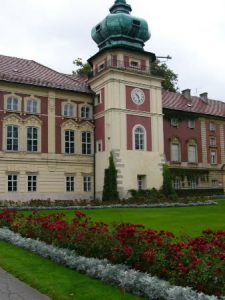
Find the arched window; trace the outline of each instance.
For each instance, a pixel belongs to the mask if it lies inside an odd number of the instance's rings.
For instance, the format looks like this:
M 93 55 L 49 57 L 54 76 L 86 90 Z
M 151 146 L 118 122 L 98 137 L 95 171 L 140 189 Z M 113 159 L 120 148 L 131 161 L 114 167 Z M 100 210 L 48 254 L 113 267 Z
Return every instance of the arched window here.
M 178 138 L 173 138 L 171 142 L 171 162 L 180 162 L 181 158 L 180 157 L 180 142 Z
M 146 146 L 146 139 L 145 130 L 142 126 L 138 125 L 139 126 L 134 127 L 133 132 L 133 146 L 134 150 L 145 150 Z
M 189 139 L 188 146 L 188 162 L 191 163 L 197 163 L 197 144 L 195 140 L 191 139 L 190 141 Z
M 65 103 L 63 109 L 63 115 L 66 117 L 74 117 L 75 115 L 75 109 L 73 104 L 71 103 Z
M 92 118 L 92 111 L 90 106 L 82 106 L 81 108 L 80 115 L 82 119 L 88 119 Z
M 9 96 L 7 99 L 7 110 L 18 111 L 19 109 L 19 102 L 17 97 L 13 96 Z

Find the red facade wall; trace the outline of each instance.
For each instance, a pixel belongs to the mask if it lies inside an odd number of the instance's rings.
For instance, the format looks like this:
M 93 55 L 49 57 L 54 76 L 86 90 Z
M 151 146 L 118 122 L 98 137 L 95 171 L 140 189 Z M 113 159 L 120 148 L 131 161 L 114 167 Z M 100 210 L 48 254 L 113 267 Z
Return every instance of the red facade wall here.
M 191 138 L 192 139 L 196 140 L 197 144 L 198 154 L 198 162 L 202 162 L 202 155 L 201 134 L 201 124 L 199 120 L 195 120 L 195 128 L 193 129 L 188 128 L 188 120 L 179 121 L 178 126 L 179 127 L 175 127 L 171 126 L 171 121 L 165 118 L 164 119 L 163 121 L 164 125 L 164 149 L 167 161 L 171 161 L 171 155 L 170 150 L 171 140 L 175 137 L 179 139 L 181 146 L 181 162 L 187 162 L 188 160 L 188 142 Z
M 127 150 L 133 150 L 133 130 L 134 126 L 138 125 L 142 125 L 145 129 L 147 142 L 146 141 L 147 147 L 147 151 L 151 151 L 152 149 L 151 127 L 151 118 L 147 117 L 137 116 L 131 115 L 127 115 Z
M 105 119 L 106 118 L 102 117 L 95 120 L 95 137 L 96 141 L 102 141 L 102 150 L 105 151 Z
M 42 146 L 41 152 L 44 153 L 48 153 L 48 116 L 47 118 L 48 110 L 48 99 L 45 97 L 41 97 L 33 95 L 37 98 L 40 99 L 40 105 L 41 113 L 39 114 L 33 114 L 42 121 L 42 130 L 41 134 L 42 140 L 41 142 Z M 3 113 L 4 107 L 4 95 L 10 94 L 12 92 L 8 91 L 4 91 L 6 92 L 0 92 L 0 121 L 1 119 L 0 128 L 0 151 L 2 150 L 3 138 L 3 119 L 8 115 L 13 114 L 9 112 Z M 24 111 L 24 99 L 25 97 L 29 97 L 31 95 L 27 94 L 15 93 L 16 95 L 21 97 L 21 109 L 22 113 L 20 112 L 14 112 L 12 113 L 18 114 L 20 118 L 24 119 L 24 120 L 31 116 Z
M 136 105 L 132 100 L 131 97 L 131 93 L 134 88 L 135 87 L 127 86 L 126 87 L 126 108 L 129 109 L 139 111 L 150 112 L 150 91 L 147 89 L 140 89 L 144 92 L 145 98 L 145 99 L 144 103 L 140 105 Z
M 104 111 L 105 107 L 105 88 L 102 88 L 100 92 L 101 102 L 100 104 L 96 105 L 95 105 L 94 109 L 94 113 L 96 114 L 101 112 Z

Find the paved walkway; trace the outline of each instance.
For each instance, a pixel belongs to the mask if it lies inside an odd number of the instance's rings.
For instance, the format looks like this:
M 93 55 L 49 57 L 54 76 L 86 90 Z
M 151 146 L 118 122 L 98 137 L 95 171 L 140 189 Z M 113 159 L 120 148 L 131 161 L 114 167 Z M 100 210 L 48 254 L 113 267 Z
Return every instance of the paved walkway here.
M 27 285 L 0 268 L 0 300 L 50 300 L 50 298 L 42 294 L 36 290 Z

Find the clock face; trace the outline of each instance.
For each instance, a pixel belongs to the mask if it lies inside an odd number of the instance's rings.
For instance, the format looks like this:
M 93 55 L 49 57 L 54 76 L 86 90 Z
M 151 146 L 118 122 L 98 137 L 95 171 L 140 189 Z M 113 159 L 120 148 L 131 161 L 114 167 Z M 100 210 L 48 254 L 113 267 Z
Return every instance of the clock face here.
M 143 104 L 145 100 L 145 96 L 144 92 L 140 89 L 138 88 L 134 88 L 131 92 L 131 98 L 133 102 L 137 105 L 139 105 Z

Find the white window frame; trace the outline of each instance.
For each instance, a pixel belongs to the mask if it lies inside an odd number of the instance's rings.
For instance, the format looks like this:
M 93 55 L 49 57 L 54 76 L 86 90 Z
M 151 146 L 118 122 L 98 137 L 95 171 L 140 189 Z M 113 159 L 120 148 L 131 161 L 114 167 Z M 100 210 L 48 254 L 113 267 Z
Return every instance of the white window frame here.
M 216 130 L 216 124 L 214 122 L 210 122 L 209 125 L 209 129 L 212 133 L 213 132 Z
M 6 101 L 6 109 L 7 111 L 11 111 L 15 112 L 20 111 L 20 101 L 18 97 L 13 95 L 9 95 L 11 96 L 7 96 Z M 9 103 L 9 100 L 11 100 L 11 103 Z
M 102 140 L 97 140 L 96 143 L 96 152 L 102 152 L 103 150 L 103 144 Z
M 76 117 L 76 104 L 71 102 L 63 102 L 62 107 L 62 115 L 67 118 L 72 118 Z
M 176 142 L 172 142 L 171 145 L 171 162 L 180 162 L 180 143 Z M 174 146 L 176 146 L 177 147 L 176 152 L 177 152 L 175 156 L 174 154 L 175 154 L 173 147 Z
M 92 180 L 91 176 L 87 175 L 86 175 L 84 176 L 83 177 L 83 192 L 91 192 L 92 188 L 91 189 Z
M 81 134 L 81 153 L 85 155 L 91 155 L 92 153 L 92 133 L 89 131 L 82 131 Z
M 39 141 L 38 143 L 39 133 L 39 128 L 34 126 L 28 126 L 30 127 L 26 127 L 26 146 L 27 152 L 38 152 L 38 147 Z M 28 131 L 31 130 L 31 135 L 33 136 L 29 137 L 28 135 Z M 28 144 L 29 140 L 31 143 L 31 148 L 29 149 L 28 150 L 29 146 Z M 36 139 L 34 136 L 34 130 L 36 130 Z
M 75 134 L 76 136 L 75 130 L 67 129 L 65 129 L 64 132 L 64 153 L 69 155 L 74 154 L 75 154 Z M 68 131 L 69 135 L 68 137 L 69 139 L 67 142 L 66 138 L 66 134 Z M 73 135 L 73 140 L 71 135 L 71 134 Z
M 102 102 L 101 92 L 97 93 L 96 94 L 94 100 L 95 106 L 100 105 Z
M 11 124 L 10 124 L 6 126 L 6 151 L 11 151 L 15 152 L 19 151 L 19 126 Z M 11 148 L 11 149 L 8 149 L 8 141 L 11 140 L 12 147 Z M 14 128 L 18 129 L 17 130 L 17 137 L 14 137 Z M 10 126 L 12 128 L 12 132 L 11 137 L 9 135 L 8 137 L 9 131 Z M 12 149 L 15 147 L 13 146 L 16 146 L 16 149 Z
M 181 179 L 179 178 L 174 178 L 173 181 L 173 188 L 177 190 L 181 189 Z
M 217 151 L 215 150 L 210 150 L 210 163 L 214 165 L 217 164 Z
M 188 146 L 188 163 L 197 163 L 198 161 L 198 157 L 197 144 L 189 143 Z M 192 149 L 196 149 L 194 151 L 190 150 Z
M 210 145 L 211 147 L 215 147 L 216 145 L 216 137 L 214 136 L 210 136 Z
M 37 177 L 36 173 L 35 175 L 28 174 L 27 177 L 27 191 L 30 192 L 37 192 Z
M 26 99 L 25 97 L 25 109 L 26 113 L 31 114 L 39 114 L 40 112 L 40 99 L 35 98 L 31 97 L 27 97 Z
M 10 192 L 17 192 L 18 190 L 18 175 L 16 174 L 8 174 L 7 179 L 7 191 Z M 11 184 L 11 189 L 10 187 Z
M 75 192 L 75 176 L 73 175 L 66 175 L 65 181 L 66 187 L 66 192 Z
M 193 180 L 192 178 L 189 182 L 191 189 L 197 189 L 198 185 L 197 180 L 195 177 Z
M 138 151 L 145 151 L 146 149 L 147 140 L 146 139 L 146 131 L 144 127 L 142 125 L 138 124 L 133 127 L 132 136 L 133 146 L 133 150 Z M 136 140 L 136 136 L 137 134 L 139 136 L 138 141 L 139 139 L 138 143 L 138 145 L 137 147 Z M 138 130 L 136 129 L 140 129 L 144 131 L 141 133 L 135 132 Z
M 219 181 L 217 179 L 213 179 L 212 178 L 211 183 L 212 188 L 218 188 L 219 186 Z
M 92 107 L 88 105 L 84 105 L 80 107 L 80 118 L 83 119 L 92 119 Z
M 188 128 L 193 129 L 195 128 L 195 120 L 191 119 L 189 119 L 188 122 Z
M 140 190 L 145 190 L 146 188 L 146 175 L 137 175 L 137 189 Z

